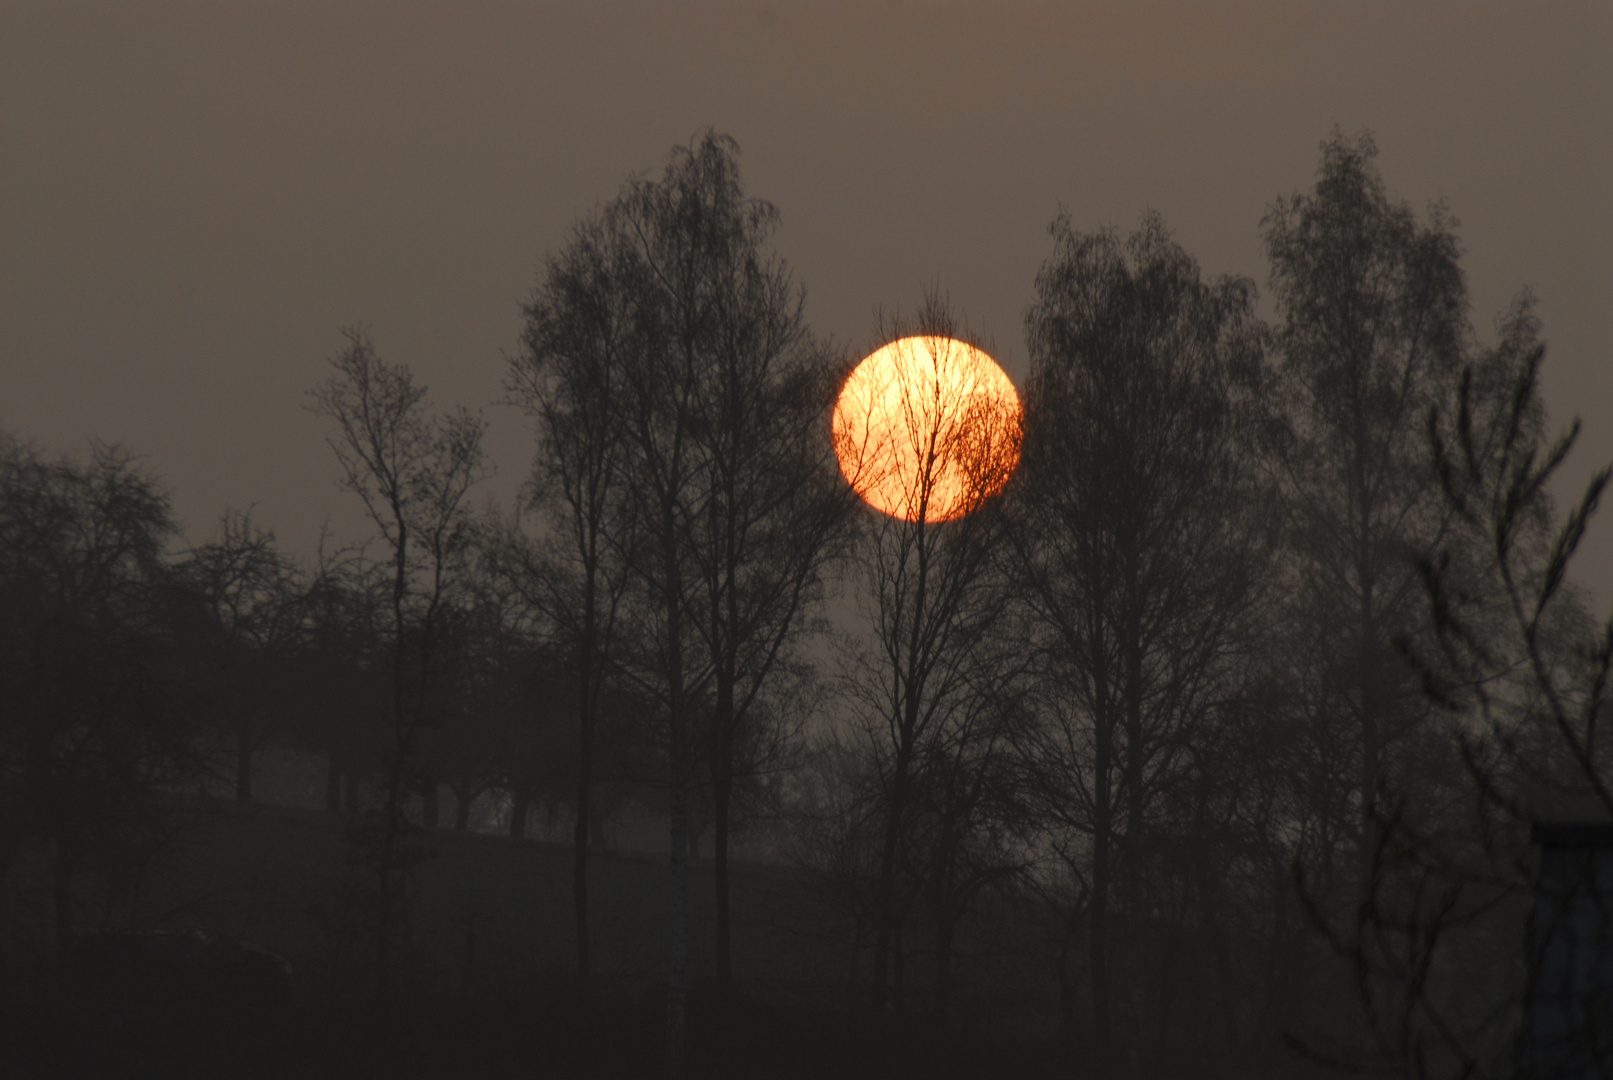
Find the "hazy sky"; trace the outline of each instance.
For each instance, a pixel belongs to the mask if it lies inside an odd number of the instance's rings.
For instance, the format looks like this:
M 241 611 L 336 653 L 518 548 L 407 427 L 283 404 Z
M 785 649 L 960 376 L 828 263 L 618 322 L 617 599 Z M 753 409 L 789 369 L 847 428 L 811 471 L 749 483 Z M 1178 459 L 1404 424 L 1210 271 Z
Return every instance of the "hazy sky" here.
M 531 443 L 519 413 L 495 404 L 538 266 L 576 219 L 708 124 L 739 140 L 748 190 L 782 208 L 778 246 L 807 288 L 811 324 L 844 343 L 869 344 L 874 308 L 910 308 L 936 280 L 988 338 L 1015 379 L 1024 373 L 1023 313 L 1060 207 L 1082 228 L 1127 227 L 1154 208 L 1208 272 L 1266 278 L 1258 223 L 1274 197 L 1309 187 L 1328 130 L 1372 130 L 1389 190 L 1419 209 L 1443 197 L 1457 216 L 1479 337 L 1522 285 L 1536 289 L 1550 349 L 1545 393 L 1555 421 L 1583 416 L 1587 432 L 1569 474 L 1576 487 L 1613 446 L 1613 4 L 1347 3 L 721 4 L 674 0 L 652 3 L 22 3 L 0 0 L 0 424 L 54 451 L 80 450 L 89 436 L 125 443 L 169 483 L 190 539 L 205 540 L 225 506 L 248 507 L 296 553 L 310 553 L 323 519 L 344 539 L 365 535 L 353 498 L 338 491 L 322 422 L 301 407 L 348 324 L 367 324 L 382 355 L 411 365 L 439 403 L 486 407 L 499 476 L 487 491 L 508 499 L 527 469 Z M 1613 523 L 1593 535 L 1591 578 L 1605 603 L 1613 591 Z

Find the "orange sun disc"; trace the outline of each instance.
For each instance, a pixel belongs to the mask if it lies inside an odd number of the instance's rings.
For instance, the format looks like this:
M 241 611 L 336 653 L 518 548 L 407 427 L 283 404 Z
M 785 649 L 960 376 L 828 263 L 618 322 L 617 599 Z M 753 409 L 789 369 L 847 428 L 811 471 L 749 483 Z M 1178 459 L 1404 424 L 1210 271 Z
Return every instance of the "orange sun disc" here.
M 904 337 L 873 352 L 855 368 L 842 387 L 832 417 L 832 437 L 840 468 L 851 487 L 869 504 L 887 515 L 910 521 L 941 522 L 965 516 L 1001 491 L 1019 462 L 1023 411 L 1013 385 L 1002 368 L 988 355 L 963 341 L 937 336 Z

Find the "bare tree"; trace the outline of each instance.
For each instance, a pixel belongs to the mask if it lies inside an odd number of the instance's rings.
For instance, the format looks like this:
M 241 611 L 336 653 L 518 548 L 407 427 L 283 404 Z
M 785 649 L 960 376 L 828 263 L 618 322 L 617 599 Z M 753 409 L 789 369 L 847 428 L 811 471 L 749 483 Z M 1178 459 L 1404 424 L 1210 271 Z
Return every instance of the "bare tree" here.
M 895 396 L 905 410 L 894 427 L 896 439 L 910 439 L 916 471 L 903 479 L 907 516 L 891 516 L 869 509 L 861 560 L 867 578 L 862 602 L 869 627 L 867 644 L 847 656 L 848 690 L 857 703 L 867 753 L 876 773 L 881 824 L 874 906 L 873 1006 L 881 1013 L 890 1008 L 894 968 L 900 963 L 899 925 L 914 896 L 899 894 L 899 869 L 911 820 L 918 774 L 927 758 L 938 764 L 948 757 L 946 745 L 972 742 L 966 732 L 980 721 L 1005 658 L 1003 578 L 995 572 L 994 548 L 1004 538 L 1005 520 L 992 500 L 1017 460 L 1020 431 L 1019 407 L 984 406 L 957 371 L 972 363 L 973 345 L 939 294 L 930 293 L 911 327 L 899 321 L 882 337 L 914 352 L 911 363 L 898 366 L 896 379 L 916 381 Z M 897 466 L 904 449 L 877 438 L 855 443 L 839 433 L 837 450 L 853 487 L 865 491 Z M 965 477 L 952 520 L 932 521 L 931 501 L 943 476 Z M 884 416 L 872 416 L 844 431 L 879 431 Z M 880 409 L 884 395 L 874 394 L 861 407 Z
M 1306 1050 L 1357 1067 L 1379 1067 L 1414 1076 L 1510 1077 L 1605 1076 L 1613 1071 L 1613 1048 L 1606 1023 L 1606 943 L 1613 916 L 1608 904 L 1604 852 L 1530 853 L 1531 828 L 1559 821 L 1613 821 L 1613 759 L 1602 736 L 1613 664 L 1613 617 L 1596 627 L 1567 574 L 1609 480 L 1609 467 L 1598 469 L 1569 513 L 1557 521 L 1547 491 L 1577 441 L 1579 422 L 1548 440 L 1539 382 L 1545 351 L 1527 293 L 1501 322 L 1501 341 L 1465 366 L 1453 402 L 1425 411 L 1427 451 L 1451 525 L 1417 560 L 1431 635 L 1402 635 L 1396 645 L 1419 672 L 1456 772 L 1457 797 L 1439 814 L 1426 813 L 1428 776 L 1386 777 L 1379 784 L 1369 871 L 1360 903 L 1344 917 L 1313 903 L 1313 918 L 1349 965 L 1365 1031 L 1358 1045 L 1332 1049 L 1307 1039 Z M 1564 979 L 1559 935 L 1579 933 L 1576 976 Z M 1528 921 L 1528 943 L 1522 956 L 1520 924 Z
M 711 669 L 711 706 L 703 747 L 711 793 L 716 900 L 715 971 L 719 984 L 733 983 L 729 864 L 736 784 L 768 762 L 749 753 L 760 748 L 769 688 L 784 674 L 820 595 L 823 570 L 843 553 L 852 501 L 838 475 L 825 421 L 834 385 L 835 357 L 811 339 L 802 314 L 803 297 L 782 261 L 762 248 L 777 213 L 764 204 L 734 253 L 711 274 L 716 334 L 693 408 L 692 442 L 701 467 L 683 515 L 693 574 L 698 583 L 693 627 Z M 713 180 L 734 189 L 718 198 L 740 201 L 737 166 L 730 156 Z
M 1237 696 L 1271 552 L 1271 530 L 1259 515 L 1261 483 L 1244 434 L 1259 422 L 1262 347 L 1250 282 L 1228 277 L 1208 283 L 1155 215 L 1124 240 L 1112 232 L 1078 233 L 1065 216 L 1054 221 L 1055 252 L 1037 275 L 1038 300 L 1026 317 L 1032 364 L 1023 477 L 1014 497 L 1013 570 L 1030 610 L 1048 699 L 1034 753 L 1044 818 L 1065 836 L 1053 842 L 1071 879 L 1082 884 L 1093 1026 L 1101 1046 L 1107 1047 L 1113 1023 L 1114 963 L 1129 990 L 1126 1028 L 1134 1055 L 1144 1037 L 1136 926 L 1151 910 L 1149 861 L 1168 841 L 1165 796 L 1189 771 L 1191 747 L 1221 704 Z M 1116 907 L 1131 930 L 1117 934 Z
M 727 848 L 739 758 L 773 675 L 784 668 L 818 593 L 820 574 L 844 525 L 847 499 L 835 481 L 824 419 L 832 386 L 833 357 L 810 340 L 790 273 L 765 246 L 779 216 L 770 204 L 745 197 L 733 141 L 709 132 L 673 153 L 661 178 L 632 180 L 616 200 L 578 230 L 569 248 L 554 260 L 529 312 L 528 354 L 515 368 L 514 386 L 544 422 L 548 444 L 544 466 L 569 524 L 565 555 L 584 594 L 573 618 L 586 638 L 590 616 L 597 636 L 615 584 L 613 559 L 631 567 L 638 611 L 635 658 L 625 665 L 658 703 L 661 738 L 668 755 L 673 911 L 667 1066 L 673 1076 L 682 1070 L 684 1005 L 688 979 L 688 874 L 690 794 L 702 761 L 711 783 L 718 875 L 717 972 L 724 982 L 732 980 Z
M 587 867 L 596 734 L 601 703 L 618 646 L 618 617 L 622 612 L 631 537 L 626 522 L 624 420 L 619 409 L 630 351 L 640 347 L 629 265 L 621 256 L 620 213 L 608 212 L 579 224 L 566 248 L 548 259 L 543 280 L 524 309 L 527 319 L 521 354 L 511 360 L 508 382 L 511 393 L 537 425 L 540 447 L 532 482 L 533 503 L 550 512 L 553 537 L 547 553 L 530 553 L 511 535 L 499 548 L 541 608 L 558 630 L 575 679 L 577 746 L 573 880 L 578 990 L 586 996 L 589 977 Z
M 373 826 L 372 870 L 375 877 L 375 970 L 377 994 L 386 995 L 406 880 L 417 854 L 408 846 L 404 802 L 421 731 L 432 720 L 445 608 L 453 576 L 469 536 L 465 502 L 469 491 L 485 474 L 481 446 L 483 422 L 462 410 L 446 417 L 428 418 L 424 412 L 425 388 L 417 384 L 406 367 L 382 360 L 363 331 L 347 331 L 347 346 L 330 362 L 334 373 L 312 391 L 311 411 L 332 421 L 337 429 L 328 440 L 343 470 L 342 486 L 358 495 L 391 556 L 390 725 L 384 802 Z
M 1393 651 L 1395 637 L 1413 632 L 1422 615 L 1414 553 L 1437 545 L 1450 517 L 1422 448 L 1423 417 L 1431 406 L 1448 404 L 1456 386 L 1466 325 L 1466 298 L 1452 218 L 1438 205 L 1421 224 L 1407 206 L 1390 202 L 1372 160 L 1377 150 L 1368 135 L 1350 138 L 1337 131 L 1325 142 L 1314 192 L 1277 200 L 1264 221 L 1272 287 L 1282 320 L 1276 340 L 1290 397 L 1292 438 L 1283 456 L 1295 554 L 1301 561 L 1299 598 L 1323 632 L 1324 672 L 1316 687 L 1327 695 L 1330 720 L 1348 738 L 1354 762 L 1354 844 L 1359 878 L 1365 880 L 1374 851 L 1374 804 L 1388 749 L 1406 740 L 1428 713 L 1415 678 Z

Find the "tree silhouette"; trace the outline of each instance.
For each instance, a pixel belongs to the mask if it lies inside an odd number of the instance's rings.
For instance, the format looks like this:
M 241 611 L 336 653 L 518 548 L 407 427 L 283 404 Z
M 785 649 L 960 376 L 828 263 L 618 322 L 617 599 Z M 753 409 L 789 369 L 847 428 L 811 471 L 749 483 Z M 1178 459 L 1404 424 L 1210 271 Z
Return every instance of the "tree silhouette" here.
M 390 553 L 390 719 L 383 806 L 359 836 L 374 887 L 376 991 L 384 997 L 389 989 L 396 934 L 407 894 L 406 881 L 420 853 L 407 843 L 410 833 L 403 806 L 422 730 L 430 723 L 439 679 L 441 637 L 452 579 L 469 537 L 466 496 L 484 474 L 481 445 L 483 421 L 464 412 L 430 419 L 422 412 L 426 389 L 415 383 L 408 369 L 382 360 L 363 331 L 347 331 L 347 346 L 330 362 L 334 372 L 311 392 L 311 410 L 335 423 L 336 433 L 327 438 L 343 470 L 343 486 L 358 495 Z
M 1460 770 L 1452 782 L 1462 799 L 1437 816 L 1425 811 L 1427 773 L 1380 782 L 1372 856 L 1360 903 L 1343 919 L 1315 903 L 1314 918 L 1349 965 L 1367 1028 L 1354 1060 L 1425 1076 L 1604 1075 L 1613 1064 L 1606 1028 L 1605 942 L 1613 914 L 1597 866 L 1606 856 L 1582 849 L 1531 855 L 1526 845 L 1557 846 L 1550 826 L 1576 828 L 1613 819 L 1613 761 L 1601 736 L 1613 663 L 1613 619 L 1595 626 L 1566 575 L 1608 483 L 1609 467 L 1598 469 L 1573 508 L 1558 520 L 1546 491 L 1578 440 L 1579 422 L 1548 440 L 1540 392 L 1544 348 L 1527 292 L 1500 323 L 1500 341 L 1464 366 L 1454 401 L 1425 412 L 1426 451 L 1451 523 L 1436 545 L 1418 555 L 1420 593 L 1432 632 L 1396 642 L 1418 673 Z M 1548 955 L 1562 933 L 1586 935 L 1575 945 L 1578 976 L 1563 978 L 1563 960 Z M 1520 924 L 1528 921 L 1528 952 L 1519 957 Z
M 1250 432 L 1260 430 L 1263 378 L 1261 333 L 1253 315 L 1253 285 L 1244 279 L 1202 280 L 1197 263 L 1171 239 L 1157 215 L 1147 215 L 1133 234 L 1078 233 L 1064 215 L 1051 225 L 1056 249 L 1037 275 L 1037 302 L 1026 316 L 1032 363 L 1023 474 L 1014 496 L 1013 572 L 1027 606 L 1049 700 L 1036 742 L 1041 811 L 1048 827 L 1086 837 L 1085 843 L 1054 842 L 1069 875 L 1085 884 L 1092 1019 L 1101 1046 L 1110 1038 L 1115 964 L 1129 989 L 1128 1042 L 1133 1054 L 1154 1034 L 1141 1030 L 1141 947 L 1134 927 L 1159 904 L 1149 891 L 1165 887 L 1158 852 L 1168 849 L 1167 794 L 1184 779 L 1215 713 L 1240 696 L 1274 551 Z M 1110 914 L 1118 907 L 1126 915 L 1120 932 Z
M 546 604 L 576 658 L 578 726 L 582 733 L 574 885 L 581 979 L 587 968 L 585 860 L 593 736 L 609 669 L 630 673 L 657 704 L 658 736 L 668 755 L 673 885 L 673 929 L 667 1061 L 670 1074 L 681 1070 L 688 953 L 687 869 L 691 790 L 702 763 L 710 783 L 717 886 L 716 971 L 721 983 L 733 981 L 728 856 L 736 783 L 743 778 L 772 680 L 787 667 L 843 528 L 849 501 L 836 480 L 823 422 L 832 386 L 833 358 L 806 331 L 800 294 L 783 262 L 766 248 L 778 211 L 744 194 L 734 141 L 710 132 L 673 152 L 661 177 L 632 179 L 615 200 L 579 224 L 565 248 L 550 259 L 527 312 L 523 354 L 511 364 L 510 389 L 539 425 L 540 452 L 534 488 L 551 514 L 555 540 L 534 579 L 548 581 Z M 632 650 L 620 649 L 626 603 L 633 607 Z
M 531 558 L 512 535 L 500 546 L 507 562 L 521 562 L 516 575 L 535 589 L 534 600 L 558 629 L 574 675 L 578 733 L 574 832 L 573 895 L 579 993 L 587 994 L 590 968 L 587 891 L 587 866 L 596 735 L 602 701 L 619 646 L 618 619 L 623 611 L 631 537 L 626 519 L 624 421 L 617 399 L 627 374 L 628 351 L 640 348 L 633 295 L 624 278 L 633 268 L 621 257 L 618 214 L 606 213 L 579 224 L 566 248 L 549 257 L 543 279 L 527 306 L 522 353 L 511 360 L 508 381 L 513 396 L 536 422 L 540 447 L 532 482 L 534 502 L 552 513 L 553 540 L 548 550 Z
M 1428 713 L 1411 670 L 1397 660 L 1392 642 L 1419 623 L 1420 588 L 1413 553 L 1438 544 L 1449 518 L 1423 450 L 1423 418 L 1430 407 L 1450 402 L 1459 373 L 1466 298 L 1451 217 L 1437 205 L 1425 224 L 1389 199 L 1372 162 L 1377 150 L 1368 135 L 1350 138 L 1336 131 L 1324 144 L 1314 192 L 1277 200 L 1263 222 L 1273 290 L 1282 321 L 1275 338 L 1291 402 L 1292 441 L 1283 455 L 1293 546 L 1301 562 L 1299 597 L 1321 629 L 1324 671 L 1315 688 L 1327 698 L 1328 723 L 1342 726 L 1355 761 L 1353 834 L 1358 876 L 1364 881 L 1374 849 L 1374 805 L 1387 751 L 1406 737 Z
M 981 411 L 966 382 L 953 378 L 953 366 L 972 363 L 966 334 L 940 294 L 931 292 L 910 327 L 899 320 L 882 335 L 886 343 L 905 341 L 925 354 L 898 375 L 920 385 L 900 387 L 904 413 L 895 437 L 912 440 L 913 474 L 905 479 L 905 517 L 867 509 L 859 561 L 866 577 L 863 601 L 870 628 L 869 643 L 847 656 L 848 688 L 860 716 L 865 751 L 874 770 L 880 835 L 874 899 L 873 1004 L 880 1015 L 892 1007 L 891 988 L 901 961 L 900 926 L 917 895 L 899 880 L 922 782 L 932 799 L 946 790 L 948 770 L 972 758 L 971 777 L 981 779 L 979 755 L 1003 740 L 1001 699 L 1015 665 L 1005 625 L 1003 581 L 995 571 L 994 548 L 1004 537 L 1005 519 L 992 503 L 1017 455 L 1021 424 L 1017 409 Z M 847 441 L 846 432 L 877 432 L 882 418 L 872 415 L 837 432 L 839 453 L 853 488 L 884 482 L 886 470 L 900 467 L 898 450 L 874 440 Z M 943 796 L 943 827 L 952 830 L 939 846 L 940 945 L 949 957 L 957 854 L 963 837 L 963 803 Z M 959 462 L 968 481 L 952 521 L 932 522 L 927 511 L 941 477 Z M 943 961 L 937 998 L 945 1004 L 949 974 Z M 882 408 L 882 395 L 859 403 L 864 410 Z M 933 775 L 919 776 L 926 765 L 935 766 Z
M 209 611 L 212 697 L 222 727 L 234 737 L 234 792 L 238 803 L 252 801 L 252 764 L 255 751 L 269 738 L 285 709 L 285 694 L 291 662 L 302 630 L 301 587 L 291 562 L 277 549 L 274 533 L 253 525 L 250 513 L 227 511 L 220 523 L 218 539 L 192 549 L 176 568 L 180 579 L 199 596 Z
M 88 462 L 52 458 L 5 435 L 0 442 L 0 692 L 5 704 L 0 717 L 0 883 L 25 839 L 50 843 L 50 900 L 57 951 L 65 953 L 76 939 L 83 871 L 99 868 L 111 889 L 108 914 L 120 872 L 138 863 L 151 838 L 162 835 L 162 800 L 199 776 L 188 693 L 198 672 L 189 669 L 180 647 L 200 620 L 173 585 L 161 555 L 174 528 L 165 491 L 120 448 L 95 444 Z

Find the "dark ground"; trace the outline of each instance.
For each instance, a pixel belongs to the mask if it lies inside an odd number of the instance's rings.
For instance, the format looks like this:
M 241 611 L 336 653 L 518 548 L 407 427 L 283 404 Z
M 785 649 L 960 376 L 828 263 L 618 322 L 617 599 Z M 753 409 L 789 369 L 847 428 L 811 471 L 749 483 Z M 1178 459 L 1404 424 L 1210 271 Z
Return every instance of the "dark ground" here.
M 91 891 L 80 899 L 85 916 L 141 933 L 205 933 L 212 941 L 253 943 L 288 959 L 293 973 L 285 995 L 245 1002 L 215 989 L 139 993 L 137 1004 L 95 1005 L 50 948 L 45 852 L 20 859 L 0 899 L 5 964 L 0 970 L 0 1077 L 239 1077 L 243 1078 L 648 1077 L 661 1076 L 665 1026 L 666 864 L 663 856 L 601 852 L 592 871 L 596 985 L 593 1005 L 580 1008 L 571 992 L 570 854 L 567 848 L 498 836 L 436 832 L 429 836 L 399 989 L 383 1007 L 344 955 L 336 901 L 344 872 L 339 818 L 322 812 L 227 804 L 195 818 L 148 864 L 136 899 L 119 908 Z M 1101 1075 L 1087 1055 L 1053 1049 L 1037 1004 L 969 995 L 945 1033 L 919 1016 L 874 1036 L 845 1009 L 846 949 L 829 913 L 789 867 L 739 863 L 733 867 L 737 994 L 724 998 L 699 969 L 710 955 L 710 863 L 697 859 L 692 872 L 694 986 L 688 1022 L 688 1075 L 694 1077 L 1017 1077 Z

